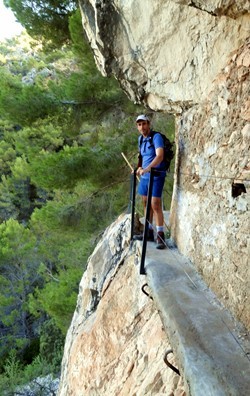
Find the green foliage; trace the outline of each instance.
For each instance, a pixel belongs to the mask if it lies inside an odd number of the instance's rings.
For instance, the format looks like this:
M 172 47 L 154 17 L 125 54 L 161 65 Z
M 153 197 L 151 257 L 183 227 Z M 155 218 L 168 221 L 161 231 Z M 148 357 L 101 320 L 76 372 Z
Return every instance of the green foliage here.
M 89 163 L 91 163 L 91 157 L 93 157 L 93 153 L 89 152 L 85 147 L 74 147 L 64 146 L 63 150 L 57 153 L 42 152 L 40 155 L 33 159 L 30 172 L 32 181 L 45 189 L 72 188 L 78 180 L 87 176 Z
M 33 85 L 22 85 L 17 76 L 10 75 L 4 71 L 0 71 L 0 78 L 2 81 L 0 95 L 0 118 L 11 120 L 14 124 L 18 124 L 23 126 L 28 125 L 33 121 L 40 118 L 44 118 L 55 113 L 56 109 L 55 99 L 50 95 L 49 95 L 47 90 Z
M 60 271 L 60 272 L 55 279 L 54 275 L 52 281 L 47 282 L 45 286 L 40 291 L 37 287 L 33 297 L 31 294 L 30 303 L 30 310 L 45 311 L 49 316 L 53 318 L 58 329 L 60 329 L 65 336 L 66 334 L 76 305 L 76 301 L 78 293 L 78 285 L 84 268 L 68 268 L 67 271 Z
M 0 141 L 0 171 L 2 175 L 6 175 L 10 174 L 10 165 L 12 164 L 16 157 L 16 152 L 14 148 L 6 142 L 4 141 Z
M 25 228 L 14 219 L 7 220 L 7 222 L 0 224 L 0 303 L 0 311 L 1 323 L 8 331 L 1 338 L 1 346 L 0 355 L 4 355 L 8 351 L 10 347 L 15 347 L 20 350 L 24 350 L 28 342 L 29 338 L 33 338 L 33 330 L 30 324 L 31 317 L 27 310 L 28 296 L 29 294 L 39 282 L 39 276 L 37 272 L 38 266 L 36 259 L 36 237 L 32 234 L 30 230 Z
M 54 0 L 48 0 L 44 1 L 38 0 L 34 1 L 26 0 L 4 0 L 5 5 L 11 8 L 19 22 L 23 25 L 32 38 L 43 38 L 44 42 L 50 42 L 57 46 L 61 45 L 69 40 L 68 19 L 73 12 L 77 5 L 77 2 L 73 0 L 66 0 L 62 1 Z
M 128 102 L 124 94 L 120 89 L 116 80 L 109 78 L 103 78 L 95 66 L 91 52 L 86 42 L 82 41 L 82 45 L 76 45 L 78 53 L 77 59 L 72 59 L 73 55 L 72 51 L 66 47 L 62 50 L 53 51 L 49 56 L 43 56 L 41 60 L 35 59 L 30 55 L 25 55 L 25 62 L 20 62 L 14 53 L 7 59 L 7 63 L 0 72 L 1 83 L 0 100 L 0 118 L 9 120 L 16 124 L 29 127 L 35 122 L 36 124 L 48 118 L 57 116 L 57 123 L 62 115 L 65 123 L 78 129 L 83 121 L 96 120 L 111 111 L 120 111 Z M 79 13 L 72 20 L 78 20 L 75 36 L 79 37 L 80 32 L 79 23 Z M 45 68 L 45 63 L 50 60 L 49 66 Z M 37 67 L 34 71 L 34 63 Z M 31 41 L 30 46 L 35 44 Z
M 58 327 L 65 334 L 70 323 L 76 304 L 76 300 L 78 292 L 79 281 L 86 265 L 87 259 L 90 253 L 90 236 L 83 222 L 78 224 L 76 221 L 70 222 L 66 217 L 65 212 L 69 204 L 69 200 L 66 195 L 59 192 L 55 198 L 58 202 L 52 201 L 47 203 L 42 209 L 34 211 L 31 219 L 30 228 L 40 241 L 38 247 L 38 252 L 41 262 L 38 271 L 43 281 L 29 297 L 29 310 L 34 316 L 41 317 L 45 313 L 53 318 Z M 71 200 L 73 200 L 71 192 Z
M 19 381 L 21 369 L 21 365 L 16 352 L 13 348 L 10 352 L 8 357 L 5 362 L 4 367 L 4 375 L 0 375 L 0 390 L 2 395 L 4 396 L 8 396 L 13 395 L 17 384 Z
M 63 150 L 57 153 L 53 153 L 43 152 L 33 160 L 30 166 L 30 175 L 32 182 L 46 189 L 60 189 L 58 188 L 71 189 L 81 180 L 88 179 L 95 185 L 100 186 L 104 184 L 110 184 L 116 180 L 118 176 L 114 171 L 120 162 L 119 142 L 113 141 L 100 143 L 92 147 L 86 143 L 84 147 L 74 147 L 64 146 Z M 98 172 L 93 172 L 94 169 L 98 169 Z
M 25 159 L 18 157 L 11 169 L 13 173 L 12 176 L 6 177 L 2 175 L 2 181 L 0 184 L 0 221 L 5 221 L 11 218 L 26 222 L 30 217 L 34 209 L 41 206 L 42 200 L 46 198 L 46 195 L 32 184 L 28 175 L 28 165 Z
M 46 120 L 41 120 L 33 122 L 32 127 L 27 126 L 18 132 L 15 137 L 15 147 L 17 152 L 21 153 L 27 157 L 31 163 L 34 157 L 40 153 L 45 152 L 54 152 L 59 150 L 63 147 L 64 139 L 62 135 L 62 129 L 59 125 L 55 125 L 56 121 L 47 117 Z
M 0 222 L 6 221 L 7 220 L 11 218 L 17 219 L 19 214 L 19 210 L 18 209 L 15 205 L 15 201 L 16 197 L 11 190 L 11 188 L 9 184 L 9 179 L 8 181 L 4 175 L 2 177 L 2 182 L 0 185 Z
M 78 61 L 82 62 L 86 68 L 91 69 L 95 69 L 95 64 L 94 59 L 91 55 L 90 49 L 86 39 L 84 31 L 82 27 L 82 23 L 80 10 L 78 9 L 70 16 L 69 21 L 69 29 L 72 43 L 71 47 Z
M 32 363 L 25 366 L 26 367 L 22 366 L 15 350 L 13 348 L 9 354 L 4 366 L 4 370 L 2 374 L 0 374 L 0 394 L 3 396 L 9 396 L 26 394 L 28 389 L 25 389 L 28 383 L 29 392 L 38 396 L 43 396 L 45 387 L 37 385 L 37 381 L 32 381 L 40 377 L 44 377 L 49 374 L 50 376 L 47 380 L 47 384 L 46 386 L 48 393 L 50 386 L 49 382 L 54 378 L 51 375 L 55 374 L 58 375 L 59 366 L 58 363 L 61 357 L 60 353 L 56 352 L 57 357 L 57 361 L 54 360 L 52 363 L 48 360 L 40 355 L 35 358 Z
M 40 331 L 40 355 L 41 359 L 48 362 L 53 368 L 53 373 L 56 373 L 60 368 L 61 360 L 63 351 L 64 341 L 64 337 L 56 324 L 54 320 L 50 319 L 42 324 Z

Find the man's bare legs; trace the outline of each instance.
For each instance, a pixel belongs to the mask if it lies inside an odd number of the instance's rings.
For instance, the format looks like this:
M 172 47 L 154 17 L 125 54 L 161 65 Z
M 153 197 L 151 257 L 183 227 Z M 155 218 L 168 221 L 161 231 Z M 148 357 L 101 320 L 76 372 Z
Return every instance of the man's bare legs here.
M 156 226 L 163 226 L 164 224 L 164 218 L 162 208 L 162 203 L 161 198 L 156 197 L 152 197 L 151 202 L 150 218 L 149 221 L 152 225 L 153 217 L 154 216 Z M 144 209 L 144 214 L 146 215 L 147 196 L 142 196 L 143 203 Z
M 154 239 L 152 223 L 154 216 L 157 231 L 156 248 L 159 249 L 164 249 L 166 245 L 165 246 L 164 225 L 164 217 L 162 207 L 162 203 L 161 198 L 156 197 L 152 197 L 151 202 L 150 218 L 149 221 L 150 222 L 149 227 L 149 233 L 151 232 L 152 235 L 152 239 Z M 144 212 L 146 218 L 147 196 L 142 196 L 143 203 L 144 207 Z

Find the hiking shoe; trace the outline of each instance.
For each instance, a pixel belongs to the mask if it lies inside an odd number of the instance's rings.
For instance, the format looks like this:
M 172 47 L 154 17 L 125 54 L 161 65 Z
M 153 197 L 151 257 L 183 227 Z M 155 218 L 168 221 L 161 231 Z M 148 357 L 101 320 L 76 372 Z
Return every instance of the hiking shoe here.
M 166 247 L 165 241 L 165 237 L 164 232 L 159 231 L 157 234 L 156 247 L 158 249 L 165 249 Z
M 151 229 L 149 229 L 148 232 L 147 241 L 151 241 L 154 242 L 154 231 Z M 142 241 L 143 239 L 143 235 L 145 234 L 141 234 L 137 235 L 134 235 L 133 240 L 137 240 Z

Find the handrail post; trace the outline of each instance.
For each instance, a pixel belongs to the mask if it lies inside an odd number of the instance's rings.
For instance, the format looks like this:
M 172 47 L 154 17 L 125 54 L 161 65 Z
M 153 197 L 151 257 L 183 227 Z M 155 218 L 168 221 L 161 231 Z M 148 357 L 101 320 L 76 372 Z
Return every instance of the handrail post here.
M 151 168 L 150 175 L 148 191 L 147 200 L 146 212 L 144 228 L 143 241 L 142 252 L 140 269 L 140 273 L 141 275 L 145 275 L 146 274 L 145 267 L 145 260 L 147 243 L 147 239 L 149 224 L 150 215 L 151 207 L 151 202 L 153 185 L 153 181 L 155 172 L 155 168 Z
M 133 178 L 132 189 L 132 199 L 131 216 L 131 235 L 130 242 L 131 244 L 133 240 L 134 230 L 134 224 L 135 210 L 135 206 L 136 188 L 136 169 L 134 169 L 133 175 L 130 176 Z

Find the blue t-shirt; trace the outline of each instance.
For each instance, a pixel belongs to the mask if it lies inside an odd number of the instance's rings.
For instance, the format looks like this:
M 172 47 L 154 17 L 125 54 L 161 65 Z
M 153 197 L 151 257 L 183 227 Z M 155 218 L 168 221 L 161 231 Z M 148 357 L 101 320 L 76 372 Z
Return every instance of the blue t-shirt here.
M 156 149 L 159 148 L 164 148 L 164 142 L 162 137 L 159 133 L 155 133 L 153 137 L 148 136 L 148 137 L 142 139 L 142 143 L 140 146 L 141 139 L 141 135 L 139 136 L 138 143 L 139 151 L 142 157 L 142 168 L 145 169 L 153 160 L 156 156 Z M 165 176 L 166 174 L 164 161 L 161 162 L 161 163 L 154 167 L 157 169 L 162 170 L 161 176 Z M 145 178 L 149 178 L 150 174 L 150 172 L 148 172 L 141 176 L 141 177 Z

